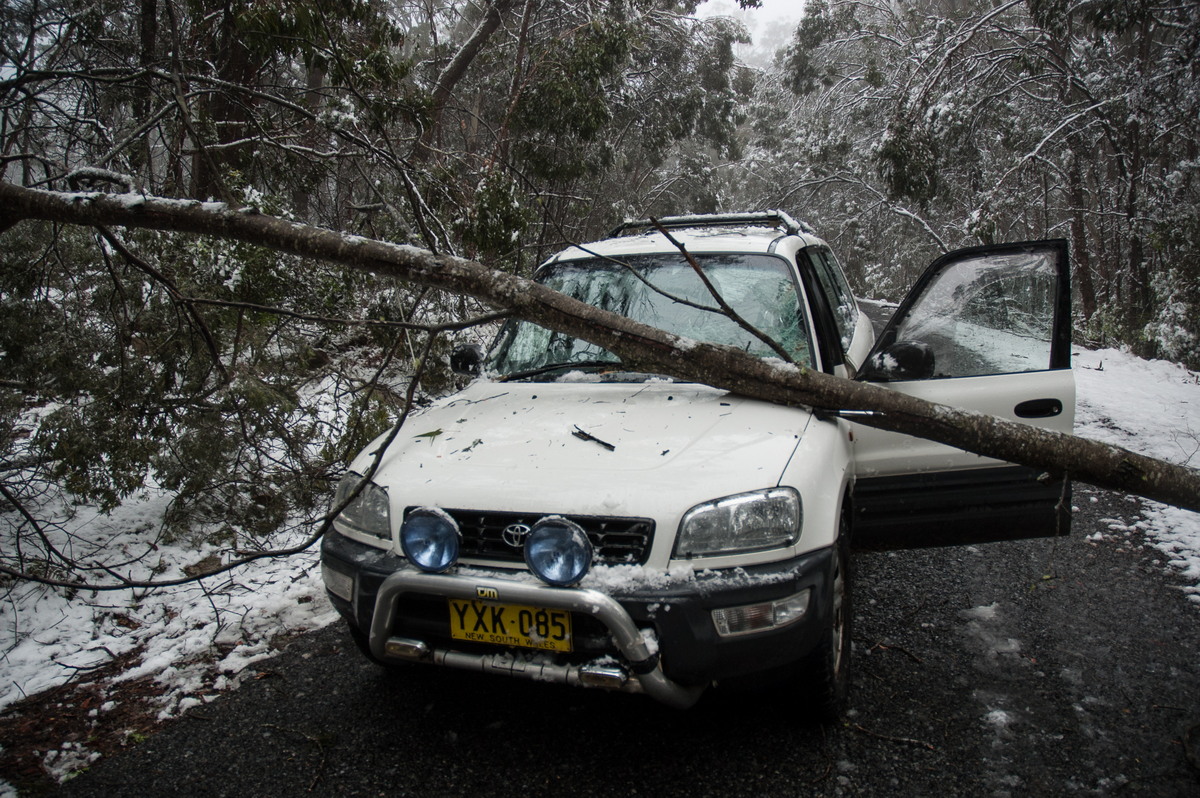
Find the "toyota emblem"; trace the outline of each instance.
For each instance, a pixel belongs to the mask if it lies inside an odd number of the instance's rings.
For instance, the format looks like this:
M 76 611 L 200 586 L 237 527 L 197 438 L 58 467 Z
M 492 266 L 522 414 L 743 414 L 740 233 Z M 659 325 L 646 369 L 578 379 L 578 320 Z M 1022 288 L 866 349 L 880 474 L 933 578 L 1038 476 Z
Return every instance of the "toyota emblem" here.
M 528 525 L 518 523 L 509 525 L 505 527 L 502 533 L 502 538 L 507 545 L 513 548 L 520 548 L 531 529 Z

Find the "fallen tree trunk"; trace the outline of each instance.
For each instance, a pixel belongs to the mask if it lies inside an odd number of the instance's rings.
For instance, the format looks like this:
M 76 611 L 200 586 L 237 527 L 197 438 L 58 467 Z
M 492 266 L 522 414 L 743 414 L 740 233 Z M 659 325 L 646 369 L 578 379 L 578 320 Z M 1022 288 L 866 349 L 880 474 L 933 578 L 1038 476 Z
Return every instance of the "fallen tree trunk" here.
M 528 280 L 488 268 L 475 262 L 293 222 L 226 205 L 119 194 L 49 192 L 0 183 L 0 231 L 25 219 L 94 226 L 112 225 L 190 233 L 238 240 L 295 255 L 329 261 L 369 273 L 467 295 L 514 315 L 603 346 L 632 368 L 703 383 L 771 402 L 835 410 L 870 411 L 854 420 L 867 425 L 924 438 L 997 459 L 1069 475 L 1073 479 L 1200 511 L 1200 472 L 1106 444 L 920 400 L 891 390 L 755 357 L 729 347 L 693 342 L 574 300 Z

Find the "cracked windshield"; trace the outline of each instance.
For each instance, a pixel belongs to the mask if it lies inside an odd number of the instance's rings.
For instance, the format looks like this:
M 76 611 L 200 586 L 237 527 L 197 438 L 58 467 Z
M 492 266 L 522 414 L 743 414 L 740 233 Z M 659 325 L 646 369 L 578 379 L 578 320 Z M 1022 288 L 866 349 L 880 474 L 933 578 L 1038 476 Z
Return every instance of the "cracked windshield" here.
M 539 282 L 578 300 L 676 334 L 706 342 L 729 345 L 760 356 L 777 356 L 763 340 L 723 313 L 707 287 L 682 255 L 658 255 L 631 256 L 620 261 L 599 258 L 558 264 L 539 275 Z M 794 280 L 785 261 L 769 255 L 714 254 L 694 256 L 715 290 L 743 321 L 778 342 L 799 365 L 812 365 L 807 327 Z M 488 365 L 495 373 L 513 378 L 562 369 L 597 368 L 620 364 L 616 356 L 601 347 L 527 322 L 513 322 L 504 327 Z

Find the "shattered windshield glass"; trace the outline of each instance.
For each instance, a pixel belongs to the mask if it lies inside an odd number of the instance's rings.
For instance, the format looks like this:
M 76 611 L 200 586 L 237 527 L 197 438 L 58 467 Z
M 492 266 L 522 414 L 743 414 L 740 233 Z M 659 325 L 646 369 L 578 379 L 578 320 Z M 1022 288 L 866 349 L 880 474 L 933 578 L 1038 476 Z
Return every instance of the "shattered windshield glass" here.
M 599 258 L 554 264 L 538 274 L 538 282 L 578 300 L 676 334 L 706 342 L 730 345 L 759 356 L 778 356 L 763 341 L 724 314 L 705 285 L 681 253 L 630 256 L 619 261 Z M 812 366 L 808 328 L 792 272 L 786 260 L 769 255 L 713 254 L 694 256 L 716 291 L 746 322 L 772 338 L 800 365 Z M 511 377 L 564 368 L 603 368 L 605 364 L 620 365 L 616 356 L 599 346 L 523 321 L 508 323 L 498 339 L 487 364 L 494 373 Z

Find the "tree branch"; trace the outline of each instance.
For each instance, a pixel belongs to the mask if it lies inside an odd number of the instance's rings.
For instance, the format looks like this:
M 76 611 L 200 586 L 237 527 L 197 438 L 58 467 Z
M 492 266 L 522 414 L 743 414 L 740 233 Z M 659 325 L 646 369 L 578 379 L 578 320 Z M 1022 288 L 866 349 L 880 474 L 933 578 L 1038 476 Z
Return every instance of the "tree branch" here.
M 419 138 L 415 155 L 420 158 L 428 154 L 436 138 L 440 124 L 442 113 L 456 86 L 465 75 L 467 70 L 502 22 L 502 14 L 513 0 L 493 0 L 487 7 L 483 19 L 473 33 L 442 71 L 433 90 L 429 125 Z
M 418 361 L 417 369 L 409 383 L 405 399 L 405 405 L 400 417 L 376 452 L 371 464 L 354 490 L 324 515 L 316 531 L 300 543 L 292 547 L 257 552 L 243 556 L 215 568 L 173 579 L 152 581 L 130 580 L 113 569 L 98 563 L 99 568 L 115 579 L 115 583 L 99 584 L 40 576 L 19 570 L 0 563 L 0 574 L 49 586 L 101 592 L 130 589 L 155 589 L 192 583 L 233 570 L 243 565 L 262 559 L 286 557 L 303 552 L 320 540 L 328 531 L 339 514 L 356 499 L 375 474 L 385 453 L 404 425 L 414 405 L 414 397 L 439 331 L 435 330 L 428 335 Z M 75 565 L 74 561 L 59 552 L 46 537 L 36 519 L 26 511 L 0 483 L 0 492 L 17 506 L 42 538 L 46 547 L 68 565 Z
M 735 348 L 691 341 L 574 300 L 532 281 L 489 269 L 476 262 L 292 222 L 246 210 L 233 210 L 223 204 L 118 195 L 49 192 L 0 183 L 0 204 L 10 217 L 84 225 L 117 225 L 215 236 L 260 245 L 290 254 L 325 260 L 369 273 L 467 295 L 512 314 L 602 346 L 635 368 L 715 386 L 767 402 L 864 413 L 855 419 L 866 425 L 925 438 L 978 454 L 1057 473 L 1069 472 L 1074 479 L 1200 511 L 1200 472 L 1106 444 L 920 400 L 898 392 L 748 355 Z

